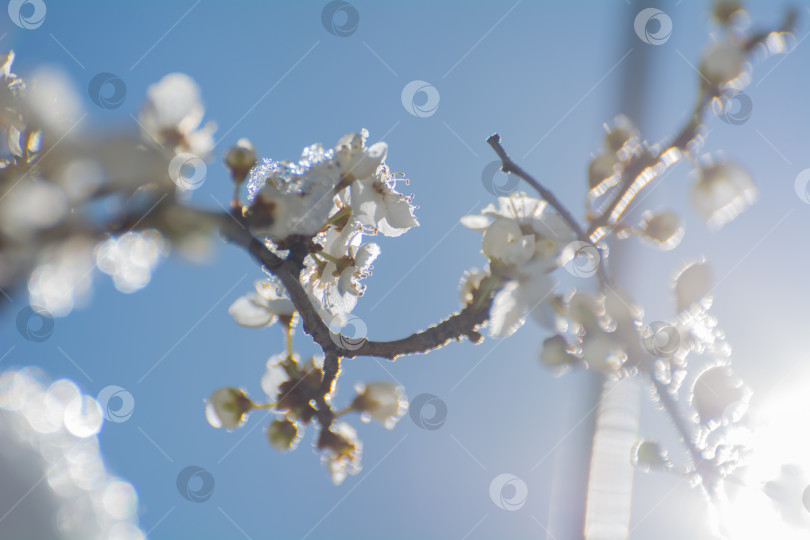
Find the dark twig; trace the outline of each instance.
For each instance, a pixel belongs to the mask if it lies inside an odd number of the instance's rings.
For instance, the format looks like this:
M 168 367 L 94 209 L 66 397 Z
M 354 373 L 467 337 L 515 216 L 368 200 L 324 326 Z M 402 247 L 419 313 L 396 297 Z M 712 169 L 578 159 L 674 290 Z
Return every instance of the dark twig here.
M 579 224 L 567 209 L 556 197 L 556 196 L 544 187 L 534 178 L 514 162 L 507 154 L 500 143 L 500 135 L 496 133 L 488 137 L 487 141 L 502 161 L 502 170 L 506 173 L 514 173 L 525 181 L 538 191 L 541 197 L 551 205 L 561 216 L 571 228 L 579 239 L 584 242 L 590 243 Z
M 327 376 L 337 376 L 339 358 L 346 357 L 370 356 L 391 359 L 408 354 L 423 353 L 441 346 L 447 342 L 465 337 L 476 343 L 482 338 L 475 328 L 487 321 L 493 296 L 500 288 L 500 283 L 485 292 L 478 290 L 474 292 L 473 299 L 467 307 L 440 323 L 402 339 L 391 341 L 365 341 L 357 347 L 345 348 L 338 345 L 341 339 L 333 339 L 333 334 L 313 305 L 300 280 L 301 264 L 290 259 L 285 260 L 277 256 L 247 230 L 239 225 L 243 218 L 237 214 L 226 215 L 216 214 L 219 218 L 221 231 L 228 241 L 246 248 L 251 255 L 282 282 L 303 322 L 303 328 L 321 348 L 326 355 L 325 369 Z M 329 375 L 333 370 L 335 375 Z

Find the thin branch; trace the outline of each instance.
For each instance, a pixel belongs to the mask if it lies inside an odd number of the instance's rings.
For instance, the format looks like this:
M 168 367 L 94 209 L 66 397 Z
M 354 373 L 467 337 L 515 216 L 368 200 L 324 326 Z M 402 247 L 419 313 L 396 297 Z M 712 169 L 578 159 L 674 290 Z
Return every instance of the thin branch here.
M 574 232 L 578 240 L 586 244 L 592 244 L 590 239 L 570 212 L 556 197 L 552 192 L 547 189 L 538 181 L 514 162 L 508 155 L 500 143 L 500 135 L 496 133 L 489 137 L 487 141 L 502 161 L 502 170 L 507 173 L 514 173 L 533 187 L 547 203 L 555 209 Z M 600 263 L 597 269 L 597 276 L 602 287 L 613 283 L 607 270 L 604 258 L 600 258 Z
M 502 162 L 502 170 L 506 173 L 514 173 L 536 189 L 542 198 L 546 201 L 555 209 L 571 228 L 579 239 L 584 242 L 590 243 L 579 224 L 563 204 L 557 199 L 555 195 L 544 187 L 534 178 L 514 162 L 507 154 L 500 143 L 500 135 L 496 133 L 488 137 L 487 141 L 497 154 Z
M 648 146 L 630 160 L 623 171 L 616 194 L 602 214 L 592 221 L 587 232 L 588 239 L 594 238 L 595 233 L 604 227 L 617 224 L 627 206 L 615 215 L 616 209 L 634 185 L 639 176 L 644 172 L 656 168 L 660 170 L 645 183 L 645 187 L 656 177 L 664 173 L 666 169 L 678 160 L 667 162 L 660 158 L 673 148 L 683 153 L 689 152 L 690 146 L 698 137 L 700 129 L 706 124 L 703 119 L 712 100 L 721 94 L 723 89 L 718 87 L 708 88 L 702 82 L 696 105 L 689 120 L 674 138 L 671 144 L 661 144 L 656 146 L 665 149 L 661 152 L 655 152 Z M 750 54 L 759 46 L 764 45 L 775 34 L 794 32 L 797 21 L 797 13 L 794 8 L 788 12 L 781 27 L 776 30 L 759 32 L 743 43 L 744 50 Z
M 238 226 L 243 218 L 237 214 L 207 214 L 218 216 L 221 232 L 229 242 L 244 247 L 260 263 L 282 282 L 302 320 L 304 329 L 322 349 L 326 355 L 325 369 L 328 375 L 334 370 L 335 377 L 339 368 L 338 359 L 344 357 L 373 356 L 392 360 L 402 355 L 423 353 L 441 346 L 448 342 L 466 337 L 477 344 L 483 338 L 476 329 L 488 319 L 493 296 L 500 288 L 500 282 L 485 292 L 477 289 L 473 294 L 473 299 L 468 306 L 439 324 L 401 339 L 392 341 L 365 341 L 357 347 L 345 348 L 338 345 L 342 340 L 336 339 L 312 303 L 300 280 L 303 257 L 300 251 L 292 250 L 290 258 L 282 259 L 269 250 L 265 244 L 253 236 L 246 227 Z

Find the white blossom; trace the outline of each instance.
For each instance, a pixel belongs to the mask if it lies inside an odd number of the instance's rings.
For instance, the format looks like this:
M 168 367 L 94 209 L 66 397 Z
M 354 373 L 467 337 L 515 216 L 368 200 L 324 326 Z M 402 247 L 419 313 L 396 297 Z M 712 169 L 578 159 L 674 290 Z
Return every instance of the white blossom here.
M 719 228 L 733 220 L 755 202 L 757 194 L 756 187 L 750 175 L 741 167 L 733 163 L 723 162 L 699 169 L 699 179 L 694 185 L 692 191 L 692 200 L 698 212 L 708 223 L 710 227 Z
M 388 382 L 372 382 L 370 383 L 360 383 L 355 386 L 357 395 L 352 404 L 353 408 L 362 413 L 361 419 L 365 421 L 375 420 L 383 425 L 388 429 L 392 429 L 408 409 L 408 401 L 402 386 Z
M 257 328 L 272 325 L 279 316 L 291 317 L 295 312 L 295 307 L 281 284 L 271 280 L 255 282 L 255 293 L 249 293 L 239 298 L 229 307 L 228 311 L 238 325 Z
M 482 245 L 484 254 L 491 258 L 512 266 L 523 266 L 531 261 L 533 264 L 544 263 L 535 269 L 550 271 L 559 266 L 560 262 L 559 258 L 562 248 L 575 239 L 574 233 L 561 217 L 549 209 L 545 201 L 529 197 L 520 192 L 507 197 L 499 197 L 499 206 L 489 205 L 483 209 L 481 214 L 464 216 L 460 221 L 465 227 L 484 233 Z
M 361 471 L 362 443 L 357 437 L 357 431 L 349 424 L 340 422 L 332 426 L 328 434 L 321 433 L 321 440 L 326 439 L 325 451 L 322 455 L 322 461 L 329 471 L 334 485 L 340 485 L 349 474 L 356 475 Z
M 526 315 L 530 312 L 541 308 L 542 304 L 551 299 L 554 284 L 548 275 L 541 273 L 527 274 L 519 279 L 511 280 L 504 285 L 494 298 L 490 309 L 489 332 L 492 337 L 506 337 L 512 334 L 524 324 Z
M 375 244 L 362 244 L 362 228 L 355 221 L 342 229 L 330 228 L 317 239 L 323 249 L 307 258 L 306 267 L 302 275 L 302 282 L 308 291 L 329 314 L 348 313 L 353 309 L 359 296 L 364 293 L 365 287 L 359 281 L 371 275 L 371 265 L 380 253 L 379 247 Z
M 481 270 L 474 268 L 467 271 L 465 271 L 459 283 L 459 296 L 461 304 L 465 306 L 469 304 L 473 299 L 473 292 L 478 289 L 483 280 L 490 275 L 488 270 Z
M 365 142 L 368 136 L 368 131 L 364 129 L 359 133 L 351 133 L 341 137 L 335 148 L 335 155 L 342 177 L 348 181 L 368 179 L 374 175 L 378 168 L 384 161 L 387 151 L 387 145 L 383 142 L 378 142 L 367 149 Z
M 261 387 L 271 402 L 275 403 L 280 397 L 280 387 L 284 382 L 289 381 L 290 377 L 283 364 L 288 361 L 288 356 L 285 352 L 271 356 L 266 363 L 266 368 L 261 380 Z M 292 360 L 295 362 L 299 359 L 295 355 Z
M 243 390 L 229 387 L 222 387 L 212 393 L 207 400 L 206 405 L 206 417 L 210 425 L 216 428 L 234 429 L 243 425 L 246 420 L 247 414 L 254 405 Z
M 189 152 L 203 159 L 207 158 L 214 146 L 213 133 L 217 127 L 211 122 L 201 125 L 205 111 L 199 87 L 190 76 L 180 73 L 172 73 L 163 77 L 160 81 L 149 86 L 146 101 L 143 106 L 138 119 L 143 131 L 143 139 L 148 142 L 155 142 L 166 147 L 176 153 Z
M 396 237 L 419 225 L 414 215 L 414 208 L 409 197 L 402 195 L 393 188 L 396 180 L 389 170 L 387 166 L 383 165 L 379 169 L 375 177 L 363 180 L 357 180 L 351 184 L 351 207 L 357 220 L 364 225 L 372 227 L 385 236 Z

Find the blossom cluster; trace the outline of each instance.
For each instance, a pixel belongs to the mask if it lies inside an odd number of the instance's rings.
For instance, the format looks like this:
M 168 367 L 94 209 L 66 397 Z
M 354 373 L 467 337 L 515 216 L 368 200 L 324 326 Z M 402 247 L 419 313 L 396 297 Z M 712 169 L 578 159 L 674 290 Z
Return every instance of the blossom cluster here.
M 247 202 L 242 207 L 242 213 L 254 234 L 263 238 L 269 248 L 278 253 L 288 250 L 292 243 L 303 238 L 309 239 L 314 247 L 306 255 L 299 281 L 322 319 L 329 325 L 351 312 L 366 288 L 362 281 L 371 274 L 372 264 L 381 252 L 378 244 L 364 242 L 364 237 L 378 234 L 395 237 L 418 225 L 411 198 L 396 191 L 397 182 L 407 181 L 391 171 L 386 163 L 387 145 L 382 141 L 367 147 L 368 131 L 343 136 L 333 148 L 326 150 L 318 143 L 305 148 L 298 162 L 264 159 L 246 173 L 239 174 L 235 155 L 226 156 L 226 161 L 236 182 L 247 179 Z M 271 326 L 279 320 L 289 334 L 287 352 L 270 357 L 261 383 L 270 403 L 258 406 L 241 390 L 228 387 L 217 390 L 208 398 L 207 417 L 212 426 L 233 429 L 242 425 L 253 407 L 272 408 L 280 417 L 269 424 L 267 437 L 274 448 L 285 451 L 296 447 L 306 425 L 317 419 L 320 426 L 315 443 L 335 483 L 343 482 L 347 474 L 359 473 L 362 445 L 350 424 L 318 418 L 326 406 L 331 414 L 331 391 L 321 392 L 323 377 L 323 357 L 313 357 L 302 364 L 292 349 L 291 338 L 296 319 L 296 308 L 279 279 L 272 275 L 255 283 L 255 291 L 239 298 L 230 306 L 229 312 L 239 325 L 256 328 Z M 403 389 L 392 383 L 372 382 L 356 387 L 356 396 L 350 405 L 334 417 L 356 411 L 365 422 L 374 419 L 391 429 L 409 405 Z
M 204 109 L 196 83 L 186 75 L 175 73 L 150 86 L 138 117 L 142 132 L 93 135 L 83 128 L 86 115 L 75 87 L 61 71 L 43 68 L 33 73 L 34 84 L 29 85 L 12 71 L 14 52 L 0 56 L 0 137 L 5 151 L 0 157 L 0 287 L 9 290 L 22 286 L 26 279 L 31 303 L 52 316 L 65 316 L 89 299 L 96 268 L 111 276 L 117 289 L 129 293 L 146 286 L 156 265 L 166 257 L 172 244 L 183 252 L 200 251 L 200 238 L 207 235 L 212 225 L 204 219 L 193 220 L 190 211 L 178 205 L 185 189 L 183 173 L 175 172 L 193 155 L 201 164 L 213 148 L 213 123 L 201 125 Z

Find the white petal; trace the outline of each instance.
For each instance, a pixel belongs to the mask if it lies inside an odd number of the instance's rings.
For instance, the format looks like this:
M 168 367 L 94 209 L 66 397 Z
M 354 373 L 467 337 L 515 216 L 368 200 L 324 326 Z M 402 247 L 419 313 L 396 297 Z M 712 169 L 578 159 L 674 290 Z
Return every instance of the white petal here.
M 498 292 L 493 301 L 490 311 L 489 332 L 492 337 L 506 337 L 512 334 L 524 323 L 526 313 L 529 307 L 520 293 L 519 283 L 516 281 L 510 281 Z
M 461 217 L 460 221 L 462 225 L 472 230 L 483 232 L 493 223 L 493 219 L 484 215 L 469 215 Z
M 242 326 L 257 328 L 266 326 L 272 324 L 276 317 L 275 313 L 269 310 L 260 297 L 254 294 L 250 294 L 239 298 L 229 307 L 228 312 L 234 319 L 236 323 Z

